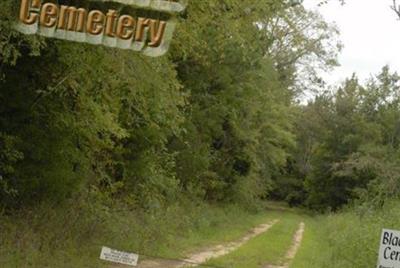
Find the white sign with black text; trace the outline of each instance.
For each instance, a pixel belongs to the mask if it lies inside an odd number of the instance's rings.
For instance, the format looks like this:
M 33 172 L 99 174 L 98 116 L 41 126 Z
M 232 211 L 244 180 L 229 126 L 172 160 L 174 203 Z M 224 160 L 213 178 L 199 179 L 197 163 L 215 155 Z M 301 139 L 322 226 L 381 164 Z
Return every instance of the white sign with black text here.
M 380 242 L 379 256 L 377 268 L 400 268 L 400 231 L 385 229 L 383 229 Z
M 107 247 L 102 247 L 100 258 L 102 260 L 133 266 L 137 266 L 139 255 L 133 253 L 129 253 L 115 250 Z

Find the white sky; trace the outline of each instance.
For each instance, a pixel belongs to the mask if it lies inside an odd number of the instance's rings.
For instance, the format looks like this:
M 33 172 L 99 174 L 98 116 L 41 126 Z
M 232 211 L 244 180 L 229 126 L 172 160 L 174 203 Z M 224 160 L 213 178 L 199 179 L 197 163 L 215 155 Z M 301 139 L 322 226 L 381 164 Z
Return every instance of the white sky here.
M 343 80 L 354 72 L 356 72 L 361 80 L 368 79 L 370 75 L 377 74 L 384 65 L 389 64 L 392 70 L 400 73 L 400 22 L 390 7 L 392 0 L 346 0 L 346 4 L 342 7 L 337 0 L 332 0 L 327 4 L 321 7 L 317 7 L 318 0 L 305 0 L 304 4 L 307 8 L 318 9 L 323 16 L 330 22 L 336 22 L 341 32 L 340 38 L 345 46 L 339 58 L 341 66 L 337 68 L 331 73 L 324 76 L 330 84 L 336 83 Z

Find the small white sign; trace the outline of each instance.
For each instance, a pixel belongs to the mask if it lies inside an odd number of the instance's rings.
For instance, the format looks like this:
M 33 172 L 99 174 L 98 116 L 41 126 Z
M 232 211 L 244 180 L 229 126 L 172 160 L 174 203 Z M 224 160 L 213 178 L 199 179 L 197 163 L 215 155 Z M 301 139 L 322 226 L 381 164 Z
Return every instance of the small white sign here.
M 377 268 L 400 268 L 400 231 L 393 230 L 383 229 L 380 242 L 379 256 Z
M 102 260 L 118 263 L 133 266 L 137 266 L 139 256 L 138 254 L 123 252 L 106 247 L 102 247 L 100 258 Z

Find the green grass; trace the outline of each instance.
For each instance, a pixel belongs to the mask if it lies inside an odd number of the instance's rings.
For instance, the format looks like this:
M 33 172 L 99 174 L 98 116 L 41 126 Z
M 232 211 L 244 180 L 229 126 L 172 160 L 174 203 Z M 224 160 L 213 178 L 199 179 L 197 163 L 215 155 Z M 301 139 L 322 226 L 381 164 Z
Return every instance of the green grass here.
M 266 211 L 255 214 L 248 213 L 239 210 L 238 212 L 230 211 L 223 216 L 217 217 L 208 217 L 207 223 L 200 227 L 200 226 L 194 230 L 190 230 L 187 235 L 179 236 L 173 240 L 173 244 L 164 245 L 167 246 L 162 249 L 162 255 L 173 257 L 185 257 L 194 250 L 207 246 L 207 247 L 236 240 L 242 237 L 251 229 L 259 225 L 270 221 L 276 216 L 272 212 Z
M 321 227 L 321 222 L 316 221 L 315 218 L 309 218 L 311 217 L 305 219 L 305 229 L 301 246 L 290 266 L 292 268 L 302 268 L 319 267 L 318 254 L 323 253 L 321 252 L 326 252 L 327 248 L 326 244 L 321 242 L 321 237 L 318 231 Z
M 0 268 L 34 267 L 63 268 L 101 268 L 110 266 L 98 259 L 101 246 L 108 246 L 120 250 L 155 256 L 171 258 L 181 258 L 192 252 L 214 245 L 236 240 L 242 237 L 253 227 L 277 219 L 281 221 L 265 233 L 249 241 L 237 250 L 225 256 L 209 261 L 208 264 L 232 268 L 259 268 L 267 264 L 280 264 L 291 245 L 293 235 L 302 220 L 306 225 L 302 244 L 289 268 L 361 268 L 376 266 L 379 239 L 382 228 L 400 229 L 400 206 L 397 200 L 386 203 L 383 208 L 373 209 L 367 207 L 349 210 L 336 214 L 312 217 L 304 214 L 300 211 L 289 210 L 280 204 L 269 204 L 266 211 L 254 214 L 234 206 L 219 207 L 203 205 L 198 207 L 181 205 L 150 213 L 136 210 L 123 209 L 119 211 L 105 210 L 101 205 L 90 203 L 90 207 L 77 203 L 57 210 L 45 207 L 32 211 L 25 211 L 13 216 L 0 215 Z
M 205 205 L 199 206 L 179 205 L 160 211 L 151 213 L 134 210 L 121 210 L 106 209 L 99 204 L 93 203 L 88 206 L 77 203 L 56 210 L 46 207 L 41 208 L 34 211 L 26 211 L 14 216 L 0 216 L 0 267 L 4 268 L 27 267 L 52 267 L 63 268 L 80 267 L 97 268 L 106 267 L 110 265 L 99 260 L 100 249 L 104 245 L 120 250 L 153 256 L 172 258 L 179 258 L 197 249 L 214 244 L 235 240 L 243 236 L 247 231 L 255 226 L 270 220 L 271 216 L 269 212 L 251 213 L 235 206 L 218 207 Z
M 287 251 L 291 247 L 293 236 L 299 225 L 302 219 L 302 216 L 289 212 L 279 211 L 271 213 L 276 219 L 280 219 L 281 220 L 277 223 L 266 232 L 249 241 L 237 250 L 227 255 L 216 259 L 210 260 L 207 264 L 221 267 L 244 268 L 258 268 L 268 264 L 279 264 L 282 262 Z
M 378 208 L 372 208 L 364 204 L 363 207 L 352 208 L 340 213 L 317 217 L 312 220 L 307 222 L 309 228 L 306 228 L 305 235 L 302 246 L 297 255 L 290 268 L 356 268 L 375 267 L 377 262 L 380 235 L 383 228 L 400 230 L 400 205 L 398 200 L 387 202 L 384 207 Z

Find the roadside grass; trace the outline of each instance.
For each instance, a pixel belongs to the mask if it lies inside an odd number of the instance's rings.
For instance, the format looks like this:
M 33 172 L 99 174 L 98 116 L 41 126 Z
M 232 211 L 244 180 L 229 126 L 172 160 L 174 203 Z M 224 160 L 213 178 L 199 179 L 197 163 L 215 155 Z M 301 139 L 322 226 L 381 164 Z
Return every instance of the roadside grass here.
M 309 217 L 304 220 L 306 227 L 303 235 L 303 239 L 300 247 L 294 259 L 290 264 L 290 268 L 306 268 L 317 267 L 321 268 L 326 266 L 320 266 L 323 259 L 326 258 L 329 251 L 327 243 L 322 242 L 323 236 L 319 230 L 324 227 L 320 225 L 323 224 L 322 220 L 316 220 L 316 218 L 311 218 Z
M 357 207 L 347 209 L 337 214 L 319 216 L 307 222 L 303 243 L 290 268 L 340 268 L 347 267 L 355 268 L 376 267 L 377 261 L 380 235 L 383 228 L 400 230 L 400 205 L 399 200 L 390 200 L 385 202 L 383 207 L 374 207 L 367 204 Z
M 252 213 L 233 205 L 221 207 L 206 205 L 195 206 L 182 204 L 169 207 L 166 209 L 149 213 L 138 210 L 125 209 L 117 204 L 119 210 L 115 210 L 111 207 L 104 207 L 101 203 L 92 202 L 88 204 L 74 202 L 61 208 L 54 209 L 49 206 L 44 206 L 33 211 L 20 212 L 18 216 L 12 216 L 0 215 L 0 268 L 38 267 L 61 268 L 81 267 L 96 268 L 109 267 L 109 263 L 99 261 L 101 246 L 108 246 L 115 249 L 158 257 L 175 258 L 181 258 L 189 252 L 215 244 L 235 240 L 245 235 L 248 230 L 262 223 L 269 221 L 274 215 L 266 211 L 258 213 Z
M 306 228 L 302 244 L 295 258 L 289 268 L 319 268 L 323 267 L 336 268 L 347 267 L 356 268 L 373 267 L 377 261 L 376 257 L 378 242 L 372 244 L 369 239 L 379 233 L 379 231 L 374 234 L 367 230 L 372 227 L 369 223 L 365 222 L 363 227 L 359 217 L 352 212 L 319 216 L 306 222 L 308 228 Z M 364 228 L 366 232 L 364 238 L 361 233 Z M 370 247 L 375 244 L 376 248 Z
M 271 213 L 272 218 L 279 219 L 281 220 L 273 226 L 265 233 L 249 241 L 237 250 L 229 254 L 216 259 L 208 260 L 207 265 L 214 265 L 219 267 L 242 268 L 259 268 L 269 264 L 281 264 L 287 251 L 291 246 L 294 234 L 298 227 L 299 223 L 303 220 L 303 216 L 289 212 L 281 211 L 275 211 Z
M 194 250 L 197 250 L 206 247 L 211 247 L 215 245 L 222 244 L 237 240 L 243 237 L 251 229 L 261 224 L 266 223 L 275 219 L 275 213 L 268 211 L 263 211 L 255 214 L 244 211 L 235 207 L 225 207 L 216 215 L 215 208 L 207 212 L 201 217 L 200 222 L 195 229 L 188 230 L 187 234 L 182 236 L 178 236 L 169 243 L 164 245 L 164 246 L 160 251 L 161 255 L 171 257 L 185 257 Z M 220 213 L 222 210 L 225 213 Z

